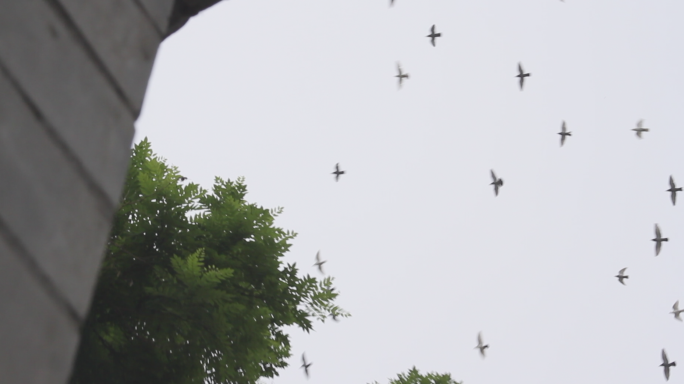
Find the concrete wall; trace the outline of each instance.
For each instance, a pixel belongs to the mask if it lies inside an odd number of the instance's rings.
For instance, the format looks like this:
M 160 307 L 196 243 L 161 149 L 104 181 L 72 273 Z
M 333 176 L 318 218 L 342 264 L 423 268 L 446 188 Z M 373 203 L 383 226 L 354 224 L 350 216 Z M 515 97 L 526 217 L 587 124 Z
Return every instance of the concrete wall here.
M 139 113 L 157 49 L 166 31 L 174 0 L 0 0 L 0 384 L 64 384 L 68 378 L 78 342 L 78 331 L 87 311 L 109 229 L 127 168 L 135 120 Z

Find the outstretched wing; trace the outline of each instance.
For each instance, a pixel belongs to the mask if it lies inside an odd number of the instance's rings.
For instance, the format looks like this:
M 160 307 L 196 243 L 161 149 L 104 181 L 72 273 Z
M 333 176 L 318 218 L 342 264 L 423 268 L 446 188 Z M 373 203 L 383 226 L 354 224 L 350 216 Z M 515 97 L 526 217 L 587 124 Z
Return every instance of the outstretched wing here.
M 672 308 L 673 308 L 673 309 L 675 312 L 679 310 L 679 301 L 676 301 Z
M 672 176 L 670 176 L 669 180 L 669 184 L 671 188 L 676 188 L 676 186 Z
M 566 126 L 566 122 L 564 120 L 562 123 L 562 132 L 565 133 L 567 132 Z
M 671 194 L 671 200 L 674 206 L 675 204 L 676 206 L 676 191 L 672 191 Z
M 664 364 L 667 366 L 669 362 L 668 359 L 668 358 L 664 349 L 662 349 L 661 356 L 662 359 Z
M 661 237 L 661 232 L 659 227 L 658 224 L 655 224 L 655 230 L 656 238 L 660 239 Z
M 523 89 L 524 77 L 522 76 L 520 76 L 519 83 L 521 91 Z
M 497 178 L 493 170 L 490 170 L 492 179 L 495 184 L 497 182 Z
M 521 63 L 519 63 L 518 67 L 519 75 L 523 75 L 524 73 L 524 72 L 521 66 Z
M 481 347 L 483 343 L 482 340 L 482 336 L 480 331 L 478 334 L 477 340 L 478 342 L 478 348 L 480 345 Z
M 627 268 L 626 267 L 624 268 L 619 271 L 619 275 L 624 275 L 624 271 L 625 272 Z
M 566 136 L 565 135 L 561 135 L 561 146 L 563 146 L 566 139 Z
M 641 121 L 640 119 L 637 123 L 637 128 L 641 129 L 643 125 L 643 118 Z

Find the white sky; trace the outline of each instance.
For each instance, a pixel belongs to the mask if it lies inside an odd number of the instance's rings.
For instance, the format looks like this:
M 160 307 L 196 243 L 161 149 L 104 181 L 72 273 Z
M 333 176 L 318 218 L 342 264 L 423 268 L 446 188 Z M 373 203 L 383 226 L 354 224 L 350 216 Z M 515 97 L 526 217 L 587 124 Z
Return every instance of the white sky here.
M 276 224 L 299 233 L 286 260 L 315 275 L 314 256 L 319 249 L 341 293 L 338 303 L 353 314 L 351 318 L 317 325 L 311 335 L 293 329 L 291 365 L 272 383 L 285 384 L 305 382 L 300 366 L 302 351 L 312 362 L 310 383 L 383 383 L 414 365 L 422 371 L 448 372 L 464 384 L 515 383 L 662 383 L 661 348 L 683 366 L 673 368 L 670 382 L 684 384 L 684 325 L 668 314 L 675 300 L 684 299 L 684 205 L 672 206 L 667 191 L 669 174 L 684 187 L 684 113 L 683 2 L 672 0 L 478 0 L 400 0 L 390 9 L 388 0 L 230 0 L 205 11 L 162 44 L 150 83 L 135 142 L 149 136 L 154 149 L 194 182 L 209 188 L 215 175 L 229 179 L 245 176 L 251 202 L 286 209 Z M 672 240 L 654 257 L 654 223 Z M 516 77 L 518 61 L 532 74 L 521 93 Z M 495 199 L 489 172 L 493 168 L 506 182 Z M 474 349 L 479 330 L 490 347 L 486 360 Z M 564 119 L 573 135 L 561 149 L 557 133 Z M 397 61 L 411 77 L 399 91 L 395 77 Z M 642 117 L 650 130 L 640 141 L 631 130 Z M 443 35 L 434 49 L 426 36 L 433 23 Z M 337 184 L 330 173 L 338 162 L 347 172 Z M 625 266 L 630 279 L 624 287 L 613 276 Z

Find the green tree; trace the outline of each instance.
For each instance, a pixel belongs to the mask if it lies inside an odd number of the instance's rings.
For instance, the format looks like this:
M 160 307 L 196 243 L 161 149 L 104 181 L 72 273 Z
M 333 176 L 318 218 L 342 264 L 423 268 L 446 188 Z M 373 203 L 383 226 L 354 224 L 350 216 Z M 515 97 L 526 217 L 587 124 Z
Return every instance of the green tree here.
M 177 169 L 153 153 L 146 138 L 134 147 L 120 207 L 115 217 L 90 311 L 82 329 L 82 336 L 70 382 L 74 384 L 187 383 L 254 383 L 261 377 L 274 377 L 279 369 L 287 365 L 284 359 L 290 356 L 289 336 L 284 332 L 284 326 L 294 326 L 309 332 L 315 319 L 323 321 L 329 316 L 349 316 L 333 303 L 336 297 L 330 277 L 319 280 L 308 275 L 301 278 L 295 265 L 283 265 L 281 259 L 296 234 L 274 226 L 274 220 L 283 209 L 267 209 L 244 201 L 247 190 L 242 178 L 232 182 L 216 178 L 211 194 L 194 183 L 185 184 Z
M 424 375 L 420 374 L 419 370 L 413 367 L 406 373 L 400 373 L 396 379 L 390 379 L 389 384 L 460 384 L 451 378 L 450 374 L 446 374 L 428 373 Z M 374 384 L 378 384 L 376 381 Z

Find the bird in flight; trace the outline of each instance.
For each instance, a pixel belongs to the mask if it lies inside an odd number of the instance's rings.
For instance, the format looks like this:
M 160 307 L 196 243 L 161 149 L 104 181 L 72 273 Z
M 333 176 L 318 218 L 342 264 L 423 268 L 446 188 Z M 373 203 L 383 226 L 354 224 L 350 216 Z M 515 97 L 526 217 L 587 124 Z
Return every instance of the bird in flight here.
M 557 134 L 561 135 L 561 140 L 560 142 L 562 147 L 566 139 L 566 136 L 571 136 L 571 132 L 567 132 L 566 125 L 565 121 L 563 121 L 562 126 L 562 130 Z
M 299 368 L 304 368 L 304 371 L 307 378 L 309 378 L 309 367 L 313 364 L 311 363 L 307 363 L 304 352 L 302 355 L 302 366 Z
M 670 240 L 668 238 L 664 238 L 661 236 L 661 232 L 659 227 L 657 223 L 655 226 L 655 232 L 656 236 L 652 241 L 656 242 L 656 249 L 655 247 L 657 257 L 661 249 L 662 242 L 666 242 Z
M 667 191 L 671 193 L 671 200 L 673 204 L 673 207 L 676 203 L 676 192 L 678 191 L 682 191 L 682 188 L 677 188 L 674 181 L 672 176 L 670 176 L 669 183 L 670 187 Z
M 482 357 L 484 358 L 485 356 L 485 349 L 489 348 L 489 346 L 487 345 L 483 345 L 482 336 L 480 331 L 477 338 L 478 344 L 475 348 L 475 349 L 479 349 Z
M 672 308 L 673 308 L 673 312 L 669 312 L 674 315 L 675 319 L 682 321 L 680 315 L 684 310 L 680 310 L 679 307 L 679 301 L 676 301 Z
M 627 268 L 624 268 L 619 271 L 618 275 L 615 276 L 619 281 L 621 284 L 625 285 L 624 280 L 624 279 L 628 279 L 629 277 L 628 275 L 624 275 L 624 271 L 625 272 Z
M 398 73 L 399 74 L 394 77 L 397 77 L 399 81 L 399 85 L 400 89 L 403 83 L 403 79 L 407 79 L 409 78 L 409 74 L 407 73 L 403 73 L 402 69 L 399 63 L 397 63 L 397 67 Z
M 643 128 L 643 119 L 641 120 L 639 120 L 637 124 L 637 128 L 631 129 L 634 131 L 635 131 L 637 136 L 641 139 L 642 138 L 642 134 L 643 132 L 647 132 L 650 130 L 647 128 Z
M 490 170 L 493 181 L 490 185 L 494 185 L 495 196 L 498 196 L 499 188 L 503 186 L 503 180 L 497 177 L 494 172 L 493 170 Z
M 529 77 L 532 75 L 529 73 L 524 73 L 523 69 L 520 63 L 519 62 L 518 69 L 519 73 L 516 77 L 520 78 L 519 82 L 521 91 L 523 89 L 524 79 L 525 77 Z
M 345 174 L 345 171 L 341 171 L 339 165 L 339 163 L 337 163 L 335 167 L 335 171 L 331 174 L 334 174 L 336 177 L 336 181 L 338 181 L 340 176 L 341 175 Z
M 669 362 L 665 351 L 663 348 L 661 355 L 663 362 L 660 366 L 664 367 L 664 373 L 667 381 L 668 379 L 669 381 L 670 367 L 676 366 L 676 362 Z
M 323 275 L 324 273 L 322 266 L 323 264 L 327 262 L 328 261 L 321 261 L 320 255 L 320 251 L 318 251 L 316 255 L 316 262 L 313 266 L 317 266 L 319 270 Z
M 433 46 L 434 48 L 435 44 L 435 41 L 437 37 L 441 37 L 441 33 L 436 33 L 435 30 L 435 26 L 434 24 L 431 28 L 431 32 L 430 34 L 425 37 L 427 37 L 431 38 L 431 43 Z

